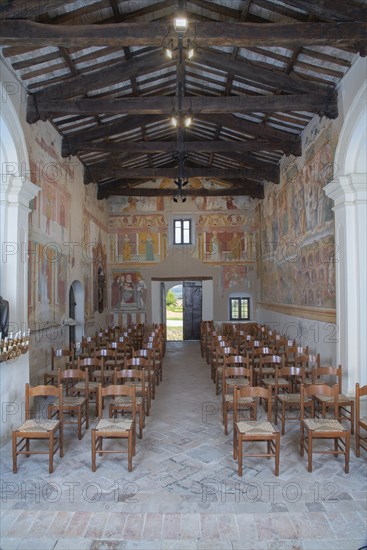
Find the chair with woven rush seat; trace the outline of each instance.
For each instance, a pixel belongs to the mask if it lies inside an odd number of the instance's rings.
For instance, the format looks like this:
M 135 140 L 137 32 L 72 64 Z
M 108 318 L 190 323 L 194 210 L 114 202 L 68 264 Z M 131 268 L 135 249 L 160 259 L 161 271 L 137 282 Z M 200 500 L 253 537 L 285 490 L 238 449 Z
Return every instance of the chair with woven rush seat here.
M 272 395 L 271 388 L 245 386 L 241 388 L 234 386 L 234 393 L 233 418 L 234 425 L 233 432 L 233 456 L 235 460 L 238 459 L 238 475 L 242 477 L 242 466 L 243 456 L 275 458 L 275 475 L 279 476 L 280 446 L 280 433 L 271 422 L 271 418 L 272 412 L 271 407 Z M 238 421 L 238 408 L 239 400 L 245 397 L 258 398 L 267 400 L 267 420 L 246 420 Z M 267 453 L 259 452 L 243 454 L 243 444 L 248 442 L 252 443 L 261 441 L 267 443 Z
M 365 415 L 361 417 L 361 397 L 367 396 L 367 385 L 360 387 L 359 382 L 356 385 L 355 399 L 356 409 L 356 456 L 360 458 L 360 451 L 361 447 L 367 451 L 367 416 Z M 363 434 L 360 430 L 364 430 Z
M 228 345 L 222 346 L 220 345 L 215 348 L 213 365 L 214 369 L 213 374 L 213 380 L 215 381 L 216 389 L 216 395 L 219 395 L 219 384 L 222 380 L 222 370 L 224 365 L 224 361 L 225 357 L 228 357 L 232 355 L 238 355 L 238 350 L 231 346 L 226 346 Z
M 140 348 L 133 351 L 133 358 L 138 358 L 140 357 L 147 360 L 148 362 L 146 367 L 146 371 L 150 389 L 150 393 L 149 398 L 151 399 L 155 399 L 155 380 L 156 376 L 154 367 L 155 357 L 155 351 L 152 349 L 144 349 Z M 149 407 L 146 408 L 146 413 L 148 417 L 150 413 L 149 409 L 151 403 L 148 403 Z
M 342 418 L 349 420 L 351 424 L 351 434 L 354 435 L 354 403 L 353 399 L 348 397 L 342 393 L 342 368 L 340 364 L 338 367 L 325 366 L 317 367 L 312 370 L 312 384 L 318 384 L 327 382 L 326 377 L 330 377 L 328 383 L 337 383 L 339 388 L 338 401 L 338 405 L 339 409 L 338 414 L 339 419 Z M 328 410 L 334 406 L 332 397 L 324 395 L 322 396 L 315 396 L 316 404 L 321 412 L 322 417 L 325 418 Z
M 132 472 L 132 459 L 135 454 L 136 436 L 135 432 L 136 410 L 136 397 L 135 386 L 117 385 L 110 385 L 104 388 L 99 384 L 97 392 L 98 398 L 98 423 L 92 430 L 91 436 L 92 452 L 92 471 L 96 472 L 96 455 L 98 451 L 100 456 L 104 454 L 128 453 L 128 471 Z M 131 419 L 103 418 L 102 402 L 104 398 L 110 397 L 114 398 L 126 396 L 131 399 Z M 103 449 L 103 439 L 126 439 L 128 443 L 128 449 Z
M 98 359 L 94 357 L 82 358 L 78 357 L 77 366 L 79 370 L 87 369 L 89 374 L 88 389 L 88 393 L 89 403 L 95 398 L 96 410 L 96 416 L 98 412 L 97 395 L 97 390 L 99 382 L 91 379 L 95 370 L 103 369 L 103 360 Z M 84 380 L 80 380 L 72 387 L 73 395 L 86 395 L 86 385 Z
M 300 367 L 291 366 L 289 367 L 281 367 L 276 370 L 274 394 L 275 401 L 274 406 L 274 414 L 275 424 L 277 424 L 280 417 L 281 421 L 281 434 L 284 435 L 285 429 L 286 411 L 300 410 L 300 392 L 296 391 L 296 380 L 304 378 L 304 370 Z M 278 380 L 283 378 L 286 380 L 287 384 L 279 384 Z M 310 399 L 305 406 L 312 406 L 313 402 Z M 281 414 L 278 416 L 278 403 L 281 407 Z M 299 416 L 296 418 L 286 418 L 289 420 L 299 420 Z
M 345 459 L 344 473 L 349 473 L 350 439 L 350 431 L 345 428 L 339 421 L 338 416 L 339 416 L 338 397 L 339 389 L 337 384 L 331 387 L 326 384 L 318 384 L 314 385 L 301 385 L 300 418 L 300 455 L 304 456 L 305 447 L 308 454 L 308 471 L 312 473 L 312 453 L 332 454 L 336 456 L 340 454 L 344 455 Z M 308 400 L 313 397 L 318 397 L 323 395 L 328 396 L 333 398 L 333 406 L 334 418 L 316 418 L 314 404 L 311 408 L 311 418 L 305 418 L 305 407 Z M 313 446 L 314 440 L 321 440 L 319 439 L 327 440 L 334 439 L 334 449 L 330 449 L 314 451 Z
M 89 429 L 89 378 L 88 369 L 84 370 L 74 369 L 67 369 L 64 371 L 58 370 L 58 384 L 60 385 L 64 382 L 71 382 L 70 392 L 74 394 L 74 385 L 80 381 L 84 382 L 86 390 L 84 396 L 76 395 L 66 395 L 63 400 L 64 425 L 77 423 L 78 426 L 78 439 L 81 440 L 82 436 L 82 427 L 85 423 L 85 429 Z M 49 418 L 52 418 L 59 410 L 60 405 L 58 400 L 49 405 L 48 412 Z M 64 419 L 67 413 L 71 419 L 68 422 Z M 77 422 L 72 419 L 75 414 L 77 417 Z
M 136 412 L 139 413 L 139 438 L 141 439 L 143 435 L 143 429 L 145 425 L 145 402 L 146 398 L 145 393 L 146 386 L 145 385 L 145 368 L 141 370 L 137 369 L 124 369 L 120 371 L 115 369 L 113 381 L 115 385 L 120 384 L 128 386 L 134 385 L 137 394 L 139 389 L 140 396 L 136 394 Z M 118 412 L 126 413 L 127 412 L 132 413 L 132 401 L 130 397 L 126 396 L 117 396 L 109 405 L 109 414 L 110 418 L 115 417 L 116 419 Z
M 149 365 L 149 360 L 144 357 L 132 357 L 132 358 L 125 360 L 124 370 L 134 369 L 139 370 L 145 370 L 144 387 L 144 392 L 143 390 L 141 382 L 136 383 L 136 394 L 142 396 L 144 401 L 145 414 L 149 417 L 151 405 L 151 385 Z
M 70 349 L 66 348 L 65 349 L 61 348 L 56 349 L 52 347 L 51 350 L 51 370 L 45 373 L 44 374 L 44 383 L 45 385 L 49 384 L 54 385 L 56 384 L 58 374 L 57 373 L 58 367 L 63 369 L 68 368 L 73 368 L 74 362 L 74 349 Z
M 222 406 L 223 420 L 225 435 L 228 435 L 228 412 L 233 410 L 233 404 L 234 400 L 233 391 L 234 386 L 240 387 L 249 385 L 252 386 L 252 369 L 250 365 L 250 359 L 242 356 L 228 356 L 230 357 L 225 357 L 222 375 Z M 238 404 L 240 410 L 250 409 L 251 418 L 256 418 L 256 402 L 251 398 L 241 398 Z
M 25 386 L 25 422 L 19 427 L 12 432 L 12 443 L 13 473 L 17 473 L 17 459 L 18 455 L 25 454 L 27 459 L 32 454 L 48 454 L 49 458 L 49 474 L 53 473 L 53 458 L 58 449 L 61 457 L 63 457 L 63 389 L 62 384 L 58 387 L 46 385 L 32 387 L 27 383 Z M 40 418 L 31 418 L 31 399 L 37 397 L 53 397 L 57 399 L 60 405 L 58 419 L 47 419 L 47 405 L 40 409 Z M 30 450 L 30 440 L 48 440 L 48 451 Z

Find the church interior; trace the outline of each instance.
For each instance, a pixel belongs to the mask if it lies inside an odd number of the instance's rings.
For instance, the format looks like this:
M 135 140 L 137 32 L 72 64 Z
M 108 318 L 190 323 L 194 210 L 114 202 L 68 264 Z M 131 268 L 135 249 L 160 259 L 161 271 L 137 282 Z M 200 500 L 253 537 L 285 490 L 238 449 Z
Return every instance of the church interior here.
M 177 0 L 9 0 L 0 3 L 1 308 L 0 312 L 1 468 L 1 549 L 150 550 L 367 549 L 366 510 L 367 386 L 367 246 L 367 0 Z M 181 338 L 168 337 L 167 294 L 181 284 L 183 316 Z

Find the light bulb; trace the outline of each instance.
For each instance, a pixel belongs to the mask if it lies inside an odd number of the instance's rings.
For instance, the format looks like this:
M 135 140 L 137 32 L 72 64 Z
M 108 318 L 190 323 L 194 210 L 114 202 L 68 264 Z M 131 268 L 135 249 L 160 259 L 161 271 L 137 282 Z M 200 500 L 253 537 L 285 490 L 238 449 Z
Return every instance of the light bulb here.
M 190 116 L 186 116 L 184 120 L 184 123 L 185 127 L 190 127 L 192 123 L 192 117 Z
M 166 48 L 165 51 L 166 57 L 168 57 L 170 59 L 174 58 L 173 57 L 173 50 L 170 48 Z
M 188 49 L 188 51 L 187 55 L 188 59 L 190 59 L 194 57 L 195 52 L 194 47 L 193 49 L 192 47 Z
M 178 118 L 176 116 L 172 116 L 171 119 L 171 123 L 173 127 L 177 127 L 178 123 Z
M 177 32 L 183 32 L 187 30 L 188 25 L 188 21 L 186 17 L 176 17 L 174 20 L 174 27 Z

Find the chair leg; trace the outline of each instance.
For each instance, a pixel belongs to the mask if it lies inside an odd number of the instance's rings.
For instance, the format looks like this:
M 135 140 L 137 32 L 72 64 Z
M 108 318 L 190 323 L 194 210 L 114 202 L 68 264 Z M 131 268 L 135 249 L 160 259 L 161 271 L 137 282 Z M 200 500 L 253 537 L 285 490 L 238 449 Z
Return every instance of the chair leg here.
M 350 435 L 351 435 L 349 431 L 346 432 L 345 445 L 345 473 L 349 473 L 349 469 L 350 451 Z
M 228 408 L 226 403 L 224 403 L 223 406 L 223 415 L 224 431 L 225 435 L 228 435 Z
M 242 449 L 243 442 L 242 439 L 242 435 L 240 434 L 238 434 L 238 476 L 242 476 L 242 461 L 243 459 L 242 454 L 243 456 Z
M 95 472 L 96 470 L 96 430 L 94 429 L 92 429 L 91 437 L 92 451 L 92 471 Z
M 276 435 L 275 448 L 275 475 L 278 476 L 279 476 L 279 472 L 280 454 L 280 434 L 279 431 Z
M 128 471 L 131 472 L 132 470 L 132 466 L 133 446 L 133 432 L 131 429 L 128 434 Z
M 16 432 L 13 432 L 12 435 L 12 449 L 13 467 L 13 473 L 17 473 L 17 439 Z
M 53 466 L 54 446 L 54 434 L 52 431 L 49 435 L 49 473 L 52 474 L 53 472 Z
M 234 425 L 233 434 L 233 457 L 235 461 L 237 458 L 237 441 L 238 437 L 237 433 L 237 429 L 236 425 Z
M 313 441 L 312 440 L 312 432 L 310 429 L 308 432 L 308 471 L 311 472 L 312 472 L 312 450 L 313 444 L 312 446 Z
M 304 455 L 304 445 L 305 439 L 304 426 L 301 420 L 300 433 L 300 456 L 303 457 Z

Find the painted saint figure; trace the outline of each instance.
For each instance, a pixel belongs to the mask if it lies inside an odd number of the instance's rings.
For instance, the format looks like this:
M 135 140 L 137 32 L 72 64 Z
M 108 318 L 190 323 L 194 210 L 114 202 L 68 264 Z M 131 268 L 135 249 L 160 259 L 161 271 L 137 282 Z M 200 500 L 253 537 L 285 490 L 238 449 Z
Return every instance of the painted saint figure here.
M 154 255 L 154 248 L 153 244 L 154 244 L 150 233 L 149 233 L 146 240 L 146 260 L 149 261 L 153 261 L 155 260 Z

